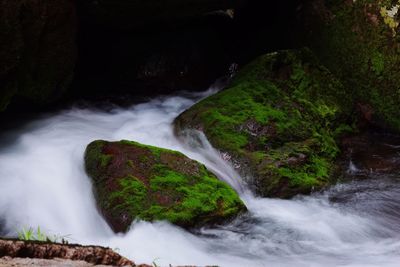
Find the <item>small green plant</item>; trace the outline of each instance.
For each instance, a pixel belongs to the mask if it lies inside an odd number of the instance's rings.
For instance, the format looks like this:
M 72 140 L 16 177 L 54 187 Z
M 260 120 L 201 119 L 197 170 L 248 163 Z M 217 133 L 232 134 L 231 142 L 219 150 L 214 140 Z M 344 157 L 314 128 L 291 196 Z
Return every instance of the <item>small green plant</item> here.
M 34 240 L 34 232 L 32 228 L 27 229 L 23 228 L 22 230 L 18 232 L 18 238 L 21 240 L 29 241 L 30 240 Z
M 31 241 L 54 242 L 53 239 L 54 238 L 51 238 L 41 231 L 40 227 L 39 225 L 35 231 L 32 227 L 28 229 L 24 228 L 18 232 L 18 237 L 20 240 Z
M 67 236 L 60 236 L 56 235 L 50 236 L 46 234 L 41 230 L 40 226 L 38 226 L 36 230 L 31 227 L 29 228 L 22 228 L 22 230 L 18 231 L 18 239 L 26 241 L 35 241 L 48 242 L 57 243 L 68 244 Z

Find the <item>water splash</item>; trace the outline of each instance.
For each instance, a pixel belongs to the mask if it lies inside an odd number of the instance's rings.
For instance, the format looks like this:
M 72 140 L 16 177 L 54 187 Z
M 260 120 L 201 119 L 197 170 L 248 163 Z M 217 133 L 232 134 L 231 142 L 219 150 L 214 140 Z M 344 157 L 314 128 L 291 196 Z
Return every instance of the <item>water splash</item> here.
M 70 236 L 73 242 L 104 245 L 116 249 L 122 254 L 138 262 L 150 263 L 154 261 L 160 266 L 192 264 L 201 265 L 244 266 L 397 266 L 400 261 L 400 240 L 398 222 L 400 218 L 400 185 L 382 179 L 368 181 L 366 187 L 358 182 L 335 187 L 325 193 L 288 200 L 258 198 L 251 194 L 237 172 L 223 160 L 219 152 L 212 148 L 203 134 L 195 131 L 188 132 L 190 142 L 182 143 L 175 138 L 171 124 L 174 118 L 184 110 L 212 92 L 160 98 L 126 109 L 115 108 L 108 112 L 90 108 L 84 109 L 74 108 L 44 117 L 5 135 L 0 138 L 0 217 L 8 234 L 12 235 L 23 226 L 38 226 L 50 233 Z M 126 234 L 114 234 L 97 212 L 90 181 L 84 171 L 83 158 L 85 146 L 95 139 L 115 140 L 128 139 L 152 145 L 178 150 L 192 158 L 202 162 L 237 190 L 248 207 L 249 213 L 226 225 L 200 229 L 197 233 L 191 233 L 165 222 L 150 223 L 146 222 L 135 222 Z M 9 136 L 17 137 L 12 142 Z
M 352 175 L 356 174 L 360 171 L 351 159 L 349 162 L 349 164 L 348 168 L 347 173 Z

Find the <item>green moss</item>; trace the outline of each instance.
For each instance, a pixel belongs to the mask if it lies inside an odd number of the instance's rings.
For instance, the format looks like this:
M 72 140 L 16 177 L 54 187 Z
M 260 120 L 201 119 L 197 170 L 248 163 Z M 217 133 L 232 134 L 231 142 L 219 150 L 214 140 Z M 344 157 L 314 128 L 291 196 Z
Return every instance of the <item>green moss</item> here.
M 331 165 L 339 151 L 335 140 L 343 131 L 352 129 L 346 122 L 353 105 L 353 98 L 347 95 L 343 85 L 324 67 L 319 62 L 307 48 L 299 51 L 283 51 L 262 56 L 244 68 L 233 81 L 230 87 L 200 102 L 179 116 L 176 123 L 178 130 L 186 127 L 201 128 L 215 147 L 228 153 L 248 168 L 260 183 L 258 187 L 263 195 L 272 196 L 288 195 L 286 184 L 293 188 L 298 187 L 301 192 L 315 188 L 320 188 L 328 183 Z M 288 161 L 300 162 L 293 167 Z M 295 194 L 297 190 L 291 190 L 291 194 Z
M 385 61 L 384 56 L 382 53 L 378 52 L 375 51 L 375 54 L 372 55 L 371 58 L 372 69 L 378 77 L 379 76 L 383 73 L 383 72 L 385 68 Z
M 109 163 L 111 161 L 112 157 L 111 155 L 107 155 L 101 154 L 100 159 L 100 166 L 102 167 L 106 167 Z
M 333 15 L 328 19 L 319 23 L 320 29 L 315 31 L 308 43 L 318 55 L 324 64 L 339 78 L 343 81 L 344 85 L 348 88 L 347 92 L 358 102 L 371 106 L 375 113 L 375 123 L 387 126 L 396 130 L 400 130 L 400 111 L 398 107 L 400 103 L 400 87 L 399 83 L 400 77 L 399 67 L 400 63 L 400 36 L 398 32 L 398 16 L 392 16 L 387 12 L 397 5 L 400 6 L 398 1 L 387 1 L 357 0 L 350 4 L 339 1 L 329 1 L 325 9 L 318 12 L 326 12 Z
M 188 225 L 193 224 L 193 221 L 204 216 L 204 214 L 214 214 L 222 218 L 227 217 L 231 217 L 239 212 L 243 206 L 235 191 L 228 186 L 224 182 L 220 181 L 213 176 L 209 176 L 209 173 L 204 169 L 201 176 L 190 176 L 171 170 L 167 166 L 157 165 L 154 170 L 154 174 L 150 181 L 150 189 L 154 192 L 163 192 L 164 196 L 167 192 L 169 198 L 179 203 L 172 206 L 167 205 L 162 207 L 155 201 L 155 209 L 153 206 L 146 210 L 138 217 L 148 220 L 167 220 L 174 223 L 182 225 Z M 204 217 L 201 221 L 208 221 Z
M 102 150 L 105 143 L 106 142 L 100 140 L 98 141 L 93 142 L 89 145 L 89 149 L 86 150 L 85 157 L 86 167 L 89 173 L 98 173 L 99 169 L 102 169 L 108 166 L 112 159 L 112 157 L 113 156 L 104 154 Z
M 155 172 L 156 175 L 151 179 L 150 184 L 150 188 L 154 191 L 165 189 L 175 189 L 185 184 L 189 184 L 188 177 L 180 173 L 173 171 L 170 170 L 163 165 L 158 165 Z
M 147 194 L 147 187 L 140 180 L 133 176 L 129 176 L 119 180 L 120 190 L 111 192 L 110 196 L 108 198 L 107 202 L 109 206 L 113 213 L 118 214 L 122 210 L 129 214 L 139 214 L 143 210 L 143 206 L 146 204 Z
M 116 230 L 124 231 L 135 218 L 151 221 L 158 220 L 166 220 L 182 226 L 192 226 L 215 222 L 230 218 L 245 209 L 244 205 L 235 191 L 224 182 L 220 181 L 201 164 L 189 159 L 179 152 L 164 149 L 124 140 L 119 142 L 94 141 L 88 146 L 86 154 L 86 169 L 93 179 L 97 200 L 101 208 Z M 113 154 L 105 154 L 106 151 Z
M 147 145 L 142 144 L 134 141 L 125 140 L 121 140 L 120 142 L 121 144 L 130 145 L 137 147 L 139 147 L 150 151 L 152 154 L 157 156 L 157 158 L 160 158 L 161 153 L 166 153 L 173 154 L 177 155 L 182 156 L 183 154 L 177 151 L 171 150 L 153 146 Z M 146 155 L 142 155 L 140 156 L 143 161 L 146 161 Z
M 326 183 L 329 176 L 329 163 L 323 158 L 319 157 L 315 157 L 311 159 L 309 164 L 303 166 L 299 169 L 284 167 L 278 169 L 278 173 L 283 177 L 289 178 L 290 186 L 311 187 L 317 185 Z

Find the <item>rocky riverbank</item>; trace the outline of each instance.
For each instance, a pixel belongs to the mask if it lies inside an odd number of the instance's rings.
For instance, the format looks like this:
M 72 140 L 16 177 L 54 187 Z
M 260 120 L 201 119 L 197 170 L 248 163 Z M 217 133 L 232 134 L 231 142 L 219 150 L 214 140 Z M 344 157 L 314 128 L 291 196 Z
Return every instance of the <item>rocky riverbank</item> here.
M 121 256 L 112 250 L 111 249 L 97 246 L 87 246 L 41 242 L 35 241 L 26 241 L 6 239 L 0 239 L 0 266 L 69 266 L 73 267 L 100 266 L 137 266 L 131 261 Z M 147 265 L 138 265 L 142 267 Z

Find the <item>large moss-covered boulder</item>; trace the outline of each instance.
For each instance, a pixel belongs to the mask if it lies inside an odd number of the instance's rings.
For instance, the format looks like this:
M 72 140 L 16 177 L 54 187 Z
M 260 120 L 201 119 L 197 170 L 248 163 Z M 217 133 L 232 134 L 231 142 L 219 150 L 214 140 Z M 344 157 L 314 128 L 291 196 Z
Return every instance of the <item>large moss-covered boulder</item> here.
M 334 161 L 339 151 L 336 141 L 340 134 L 351 129 L 346 123 L 352 108 L 351 96 L 347 95 L 343 85 L 324 67 L 318 64 L 317 60 L 307 48 L 299 51 L 283 51 L 262 56 L 241 70 L 228 88 L 196 104 L 177 118 L 175 124 L 177 134 L 184 137 L 186 129 L 195 129 L 203 131 L 212 144 L 224 153 L 224 157 L 230 159 L 242 174 L 252 177 L 257 191 L 262 195 L 276 197 L 290 197 L 299 193 L 305 193 L 322 188 L 330 183 L 330 176 L 334 168 Z
M 302 7 L 302 19 L 307 31 L 302 35 L 317 54 L 324 65 L 341 80 L 348 89 L 348 92 L 354 94 L 361 109 L 368 110 L 370 121 L 381 126 L 400 130 L 400 82 L 400 29 L 399 25 L 400 19 L 400 0 L 365 0 L 349 1 L 345 0 L 331 1 L 307 0 Z
M 111 142 L 101 141 L 95 141 L 88 145 L 85 156 L 86 170 L 93 180 L 95 195 L 100 209 L 108 222 L 116 232 L 126 231 L 135 218 L 151 221 L 158 220 L 165 220 L 184 227 L 190 227 L 221 222 L 232 217 L 245 210 L 244 205 L 234 190 L 225 183 L 220 181 L 201 164 L 188 158 L 179 152 L 144 145 L 130 141 Z
M 72 78 L 75 63 L 76 49 L 75 39 L 76 23 L 75 5 L 73 1 L 65 0 L 42 1 L 36 0 L 1 0 L 0 5 L 0 111 L 4 110 L 14 96 L 18 96 L 30 104 L 46 104 L 56 99 L 66 90 Z

